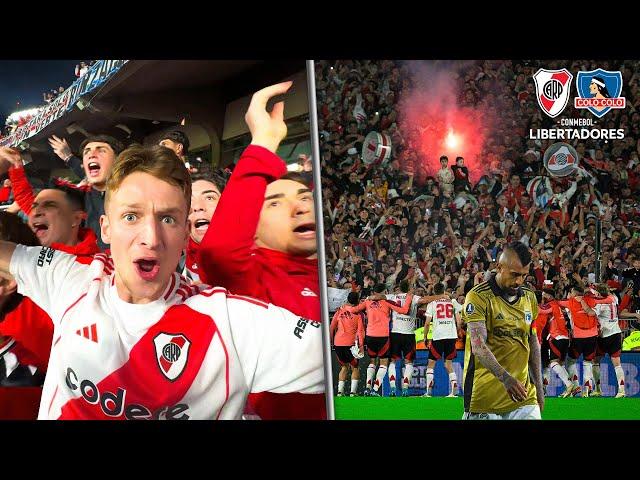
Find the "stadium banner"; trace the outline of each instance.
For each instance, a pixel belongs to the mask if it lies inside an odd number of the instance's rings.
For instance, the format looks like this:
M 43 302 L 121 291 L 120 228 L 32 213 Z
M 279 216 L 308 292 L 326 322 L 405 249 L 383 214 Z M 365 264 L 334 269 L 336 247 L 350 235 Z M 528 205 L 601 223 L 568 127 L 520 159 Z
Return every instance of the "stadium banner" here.
M 640 397 L 640 352 L 626 352 L 621 354 L 621 362 L 625 377 L 625 390 L 627 397 Z M 409 390 L 410 396 L 422 396 L 426 391 L 426 373 L 428 354 L 427 350 L 417 351 L 413 366 L 414 370 Z M 608 356 L 601 360 L 601 389 L 604 397 L 613 397 L 617 393 L 616 378 L 614 368 Z M 442 361 L 437 361 L 434 371 L 434 381 L 433 396 L 446 396 L 449 392 L 449 382 L 448 375 Z M 457 376 L 460 392 L 462 396 L 464 351 L 459 349 L 453 363 L 453 368 Z M 555 373 L 551 371 L 547 392 L 547 396 L 558 396 L 564 389 L 563 383 Z M 366 379 L 366 370 L 369 358 L 365 356 L 360 362 L 361 378 Z M 385 396 L 389 395 L 390 387 L 388 376 L 385 376 L 381 392 Z M 398 361 L 396 365 L 398 380 L 398 392 L 400 392 L 401 370 L 402 362 Z M 578 361 L 578 368 L 579 374 L 582 384 L 582 362 Z
M 348 294 L 351 292 L 351 289 L 341 289 L 332 287 L 328 287 L 328 296 L 329 312 L 334 313 L 341 306 L 347 303 Z
M 77 80 L 51 103 L 44 107 L 26 124 L 18 128 L 10 135 L 0 140 L 0 146 L 16 146 L 25 140 L 35 135 L 51 123 L 59 118 L 66 112 L 71 110 L 81 96 L 94 90 L 102 85 L 129 60 L 98 60 L 84 75 Z

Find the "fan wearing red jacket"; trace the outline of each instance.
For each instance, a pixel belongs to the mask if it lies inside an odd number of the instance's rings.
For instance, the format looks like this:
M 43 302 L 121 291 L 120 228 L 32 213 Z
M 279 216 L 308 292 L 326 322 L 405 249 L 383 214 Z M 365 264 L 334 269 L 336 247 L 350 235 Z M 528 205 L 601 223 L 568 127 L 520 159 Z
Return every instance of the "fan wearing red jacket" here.
M 35 198 L 22 167 L 10 169 L 19 206 L 29 216 L 28 227 L 18 218 L 5 213 L 2 220 L 11 226 L 1 233 L 4 240 L 10 240 L 29 245 L 42 245 L 76 255 L 78 262 L 88 264 L 99 250 L 96 237 L 92 229 L 81 227 L 81 223 L 86 217 L 82 192 L 63 186 L 41 190 Z M 2 310 L 2 320 L 0 324 L 0 336 L 11 339 L 15 346 L 11 351 L 18 365 L 30 366 L 42 372 L 46 371 L 49 359 L 53 332 L 53 325 L 48 315 L 29 298 L 15 294 L 15 282 L 9 282 L 4 289 L 6 296 L 12 298 Z M 0 148 L 0 171 L 4 171 L 21 162 L 18 153 L 8 148 Z M 26 228 L 30 228 L 36 238 L 29 242 L 25 235 L 12 240 L 10 233 L 16 234 Z
M 86 215 L 83 209 L 83 200 L 82 193 L 66 187 L 59 187 L 41 190 L 30 205 L 20 206 L 29 216 L 29 226 L 39 241 L 36 245 L 40 245 L 76 255 L 79 263 L 90 264 L 94 255 L 100 251 L 93 230 L 79 226 Z M 28 348 L 37 358 L 39 368 L 46 370 L 49 358 L 53 332 L 53 326 L 48 315 L 28 298 L 24 297 L 21 303 L 14 309 L 4 315 L 4 319 L 0 326 L 0 335 L 10 336 Z
M 351 349 L 354 345 L 358 345 L 360 355 L 363 355 L 364 337 L 364 326 L 361 314 L 353 313 L 353 310 L 358 303 L 359 295 L 356 291 L 348 294 L 348 305 L 342 305 L 335 313 L 330 325 L 330 333 L 338 360 L 341 366 L 338 379 L 338 392 L 337 396 L 344 396 L 344 387 L 348 371 L 351 370 L 351 387 L 350 396 L 353 397 L 357 396 L 357 389 L 359 381 L 359 376 L 358 359 L 354 357 Z
M 198 253 L 198 266 L 201 280 L 208 284 L 228 288 L 233 294 L 247 295 L 283 307 L 300 316 L 312 320 L 308 327 L 319 327 L 320 315 L 318 268 L 316 250 L 316 226 L 313 197 L 309 186 L 294 174 L 287 174 L 286 165 L 275 153 L 281 141 L 286 137 L 287 127 L 283 119 L 284 102 L 277 102 L 270 113 L 266 111 L 266 104 L 271 97 L 287 92 L 293 82 L 283 82 L 254 93 L 245 118 L 252 136 L 252 141 L 240 158 L 219 201 Z M 249 395 L 248 408 L 264 419 L 326 419 L 325 394 L 278 394 L 263 392 Z

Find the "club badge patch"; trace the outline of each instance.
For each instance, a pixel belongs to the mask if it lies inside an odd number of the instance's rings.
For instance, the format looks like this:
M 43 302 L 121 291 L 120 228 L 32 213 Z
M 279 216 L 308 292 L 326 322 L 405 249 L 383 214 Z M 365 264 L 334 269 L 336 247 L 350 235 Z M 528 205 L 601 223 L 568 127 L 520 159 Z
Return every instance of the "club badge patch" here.
M 166 378 L 173 382 L 182 374 L 187 362 L 191 342 L 182 334 L 176 334 L 160 333 L 153 339 L 154 343 L 157 362 L 160 370 Z

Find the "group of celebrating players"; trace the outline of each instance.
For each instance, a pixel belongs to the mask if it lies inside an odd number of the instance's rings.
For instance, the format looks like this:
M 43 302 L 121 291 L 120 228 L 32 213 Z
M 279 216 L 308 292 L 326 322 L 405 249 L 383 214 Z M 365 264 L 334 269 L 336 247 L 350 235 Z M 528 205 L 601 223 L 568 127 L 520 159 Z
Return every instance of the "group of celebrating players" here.
M 445 285 L 441 283 L 434 285 L 432 297 L 411 295 L 407 281 L 402 282 L 397 293 L 384 295 L 385 286 L 381 284 L 374 286 L 374 293 L 358 304 L 358 292 L 350 292 L 347 303 L 335 312 L 330 329 L 340 367 L 337 396 L 344 396 L 347 376 L 351 369 L 351 396 L 357 396 L 359 379 L 358 358 L 364 356 L 365 345 L 369 358 L 364 396 L 379 396 L 384 377 L 388 374 L 391 389 L 390 396 L 396 396 L 397 362 L 403 358 L 402 396 L 408 396 L 416 350 L 415 332 L 419 314 L 425 314 L 424 340 L 429 352 L 424 397 L 432 397 L 435 362 L 443 358 L 449 377 L 449 397 L 457 397 L 459 386 L 451 361 L 456 357 L 456 341 L 469 326 L 483 325 L 483 333 L 477 338 L 483 342 L 474 343 L 474 335 L 468 335 L 465 347 L 465 386 L 479 385 L 481 391 L 491 391 L 501 382 L 513 401 L 537 398 L 541 409 L 551 370 L 556 373 L 565 386 L 559 397 L 579 396 L 601 396 L 600 379 L 600 361 L 607 354 L 611 357 L 617 380 L 616 398 L 625 397 L 625 377 L 620 361 L 622 345 L 622 331 L 619 324 L 618 300 L 605 283 L 594 284 L 585 289 L 574 286 L 566 299 L 558 299 L 552 282 L 545 281 L 542 291 L 534 291 L 524 284 L 531 262 L 530 249 L 520 242 L 512 242 L 501 254 L 497 272 L 487 272 L 467 294 L 463 306 L 445 292 Z M 531 396 L 531 390 L 514 388 L 507 379 L 517 371 L 523 386 L 541 376 L 542 382 Z M 480 409 L 479 414 L 506 413 L 512 405 L 494 407 L 498 402 L 480 398 L 479 402 L 489 404 Z M 471 392 L 465 392 L 465 412 L 473 413 Z M 507 353 L 511 350 L 527 354 L 518 362 L 514 362 Z M 577 364 L 582 357 L 582 384 L 579 380 Z M 486 370 L 482 376 L 477 373 L 481 364 Z M 366 323 L 362 319 L 361 312 L 366 313 Z M 417 310 L 425 304 L 424 312 Z

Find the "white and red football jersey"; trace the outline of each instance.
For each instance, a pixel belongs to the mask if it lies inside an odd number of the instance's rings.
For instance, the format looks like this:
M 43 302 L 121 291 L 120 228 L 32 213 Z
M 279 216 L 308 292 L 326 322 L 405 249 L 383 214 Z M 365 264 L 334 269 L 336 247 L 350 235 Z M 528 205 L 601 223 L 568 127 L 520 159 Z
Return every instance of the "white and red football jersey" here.
M 599 333 L 600 337 L 605 338 L 621 332 L 618 320 L 618 301 L 616 295 L 608 295 L 605 300 L 597 304 L 592 307 L 596 314 L 600 327 L 600 331 Z
M 413 335 L 416 328 L 416 321 L 418 306 L 418 302 L 421 297 L 414 294 L 411 301 L 411 306 L 407 314 L 402 314 L 392 310 L 392 323 L 391 332 L 396 333 L 409 334 Z M 408 293 L 398 293 L 396 294 L 387 294 L 386 298 L 400 306 L 404 306 Z
M 77 263 L 74 256 L 45 247 L 27 247 L 18 245 L 12 257 L 10 269 L 16 280 L 19 293 L 29 297 L 49 314 L 54 324 L 53 343 L 38 418 L 43 419 L 237 419 L 241 417 L 248 393 L 267 391 L 278 393 L 320 393 L 324 391 L 323 357 L 320 324 L 297 316 L 286 310 L 251 298 L 229 294 L 225 289 L 206 286 L 190 286 L 184 278 L 174 273 L 163 295 L 156 301 L 145 304 L 131 304 L 120 299 L 115 286 L 112 260 L 104 254 L 98 254 L 90 265 Z
M 452 301 L 447 299 L 441 299 L 430 302 L 427 306 L 426 311 L 426 316 L 432 318 L 433 332 L 433 340 L 450 339 L 457 339 L 457 328 L 455 318 L 455 307 Z

